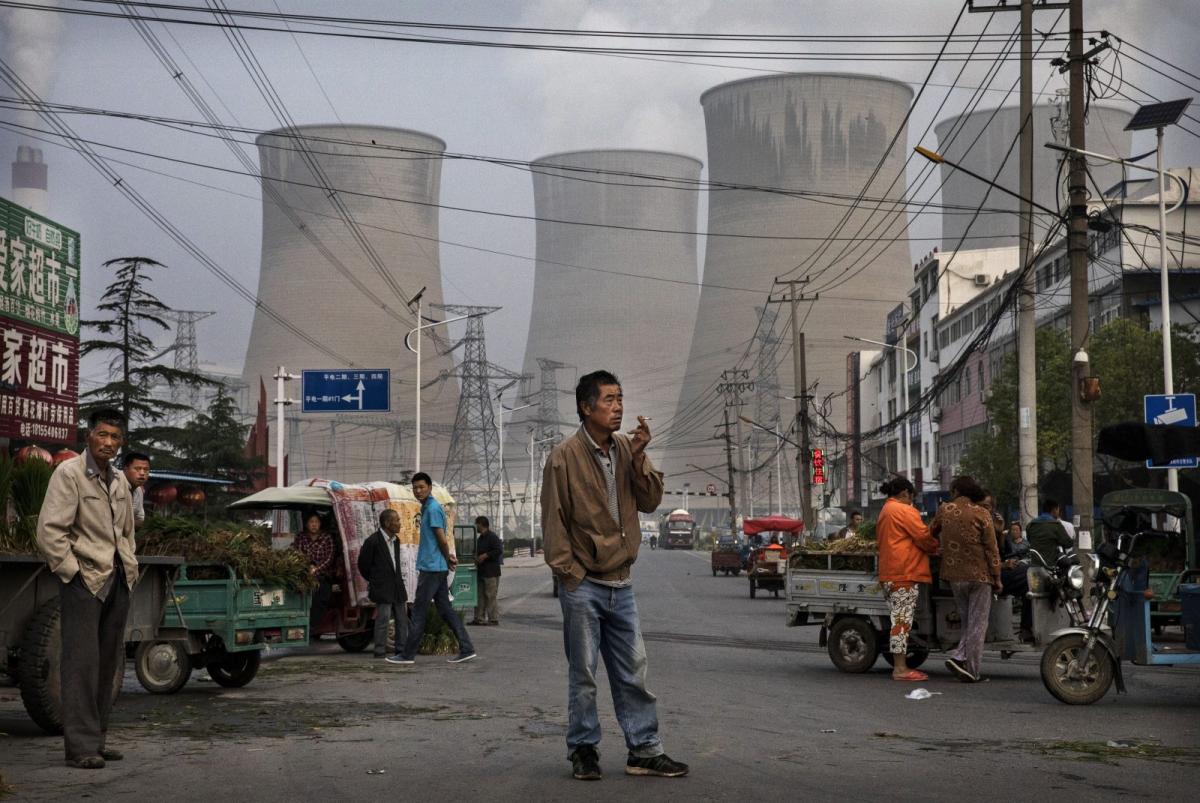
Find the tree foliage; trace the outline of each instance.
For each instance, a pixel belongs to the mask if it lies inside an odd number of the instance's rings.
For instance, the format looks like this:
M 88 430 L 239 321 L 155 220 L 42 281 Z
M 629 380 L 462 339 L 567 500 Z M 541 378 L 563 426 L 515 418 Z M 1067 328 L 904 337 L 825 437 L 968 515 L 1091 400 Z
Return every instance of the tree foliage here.
M 186 428 L 181 429 L 170 437 L 170 451 L 160 457 L 156 455 L 155 465 L 201 475 L 229 479 L 237 486 L 245 486 L 263 469 L 261 459 L 245 456 L 244 451 L 248 428 L 239 422 L 236 402 L 220 386 L 207 411 L 197 415 Z
M 1092 374 L 1101 378 L 1102 397 L 1094 404 L 1094 431 L 1116 422 L 1143 419 L 1143 395 L 1163 391 L 1162 332 L 1146 330 L 1136 319 L 1119 318 L 1094 333 L 1088 349 Z M 961 467 L 991 489 L 1002 506 L 1015 506 L 1019 501 L 1019 481 L 1017 468 L 1018 394 L 1016 354 L 1008 354 L 998 376 L 994 378 L 985 404 L 989 420 L 988 430 L 968 443 Z M 1050 328 L 1037 330 L 1037 438 L 1039 481 L 1050 470 L 1071 470 L 1071 429 L 1072 357 L 1067 332 Z M 1200 385 L 1200 331 L 1195 327 L 1176 327 L 1172 333 L 1175 392 L 1195 392 Z M 1104 460 L 1105 469 L 1121 477 L 1123 468 L 1114 461 Z
M 148 257 L 124 257 L 106 261 L 103 267 L 115 270 L 116 278 L 105 289 L 97 310 L 108 317 L 82 321 L 84 326 L 97 332 L 100 336 L 80 341 L 80 356 L 97 353 L 109 356 L 109 381 L 99 387 L 81 394 L 81 417 L 100 407 L 113 407 L 122 411 L 130 423 L 131 434 L 140 425 L 152 425 L 171 413 L 188 411 L 190 406 L 154 396 L 155 386 L 164 383 L 170 387 L 178 385 L 200 386 L 217 384 L 206 377 L 155 362 L 155 345 L 148 331 L 170 329 L 167 319 L 171 309 L 146 288 L 152 279 L 147 270 L 166 266 Z

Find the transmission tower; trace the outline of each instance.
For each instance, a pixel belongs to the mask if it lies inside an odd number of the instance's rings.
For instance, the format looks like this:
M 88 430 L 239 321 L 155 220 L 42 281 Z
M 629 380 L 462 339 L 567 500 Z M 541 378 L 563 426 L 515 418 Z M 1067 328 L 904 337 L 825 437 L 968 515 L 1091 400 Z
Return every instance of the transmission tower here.
M 776 332 L 778 305 L 767 305 L 760 309 L 761 322 L 752 346 L 755 358 L 754 377 L 754 420 L 766 428 L 774 430 L 780 425 L 780 388 L 778 380 L 778 352 L 782 339 Z M 763 470 L 757 471 L 754 481 L 754 499 L 756 510 L 766 509 L 774 499 L 777 509 L 782 510 L 782 500 L 775 500 L 776 490 L 784 486 L 784 480 L 775 473 L 784 470 L 786 460 L 772 460 L 780 444 L 778 437 L 755 427 L 750 434 L 751 468 L 766 464 Z
M 499 470 L 499 442 L 493 405 L 492 382 L 499 380 L 520 382 L 522 376 L 488 362 L 483 317 L 501 308 L 492 306 L 436 305 L 437 310 L 456 315 L 468 315 L 466 334 L 449 351 L 462 350 L 457 370 L 446 377 L 457 377 L 460 382 L 460 397 L 443 480 L 463 506 L 485 505 L 495 497 L 502 481 Z M 469 489 L 468 482 L 475 476 L 465 470 L 472 462 L 480 467 L 479 482 Z
M 169 352 L 174 352 L 174 369 L 194 374 L 198 372 L 198 354 L 196 334 L 196 322 L 218 314 L 214 311 L 180 310 L 171 310 L 158 314 L 163 318 L 174 321 L 176 325 L 176 331 L 174 343 L 157 356 L 162 356 Z M 174 404 L 184 404 L 193 412 L 200 408 L 201 388 L 197 386 L 174 384 L 170 390 L 170 401 Z

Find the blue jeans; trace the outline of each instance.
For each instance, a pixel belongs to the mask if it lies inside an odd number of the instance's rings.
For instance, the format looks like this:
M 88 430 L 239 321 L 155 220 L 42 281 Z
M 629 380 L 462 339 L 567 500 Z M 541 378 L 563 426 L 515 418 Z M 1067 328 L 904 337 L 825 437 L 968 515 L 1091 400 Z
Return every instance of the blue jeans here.
M 664 752 L 659 736 L 655 696 L 646 689 L 647 657 L 641 633 L 633 587 L 613 588 L 584 581 L 573 592 L 561 583 L 559 597 L 563 615 L 564 644 L 569 668 L 567 752 L 584 745 L 596 746 L 600 741 L 601 735 L 596 703 L 597 691 L 596 678 L 597 658 L 603 656 L 616 715 L 630 752 L 639 757 L 653 757 Z
M 415 658 L 423 635 L 429 607 L 432 601 L 442 618 L 453 631 L 459 643 L 459 655 L 472 655 L 475 651 L 466 629 L 450 603 L 447 578 L 448 572 L 419 572 L 418 582 L 407 640 L 404 643 L 402 652 L 398 641 L 397 656 L 410 661 Z

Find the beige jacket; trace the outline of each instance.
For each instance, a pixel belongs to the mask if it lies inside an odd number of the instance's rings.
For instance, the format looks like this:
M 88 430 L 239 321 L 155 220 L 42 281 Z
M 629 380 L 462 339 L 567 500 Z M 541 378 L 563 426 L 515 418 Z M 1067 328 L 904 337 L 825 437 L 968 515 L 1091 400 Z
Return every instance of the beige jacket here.
M 586 576 L 609 581 L 627 580 L 638 552 L 641 536 L 638 512 L 651 513 L 659 506 L 663 492 L 663 476 L 646 457 L 639 472 L 634 470 L 629 439 L 614 433 L 612 449 L 621 521 L 614 521 L 608 509 L 608 493 L 603 471 L 582 432 L 578 432 L 552 450 L 545 467 L 541 499 L 545 560 L 566 587 L 573 591 Z
M 123 472 L 111 466 L 111 480 L 106 488 L 100 474 L 96 473 L 85 450 L 84 455 L 62 462 L 53 473 L 38 520 L 37 541 L 50 569 L 66 584 L 80 571 L 85 586 L 94 594 L 98 594 L 114 570 L 114 552 L 120 553 L 127 583 L 131 589 L 138 578 L 138 564 L 135 557 L 134 520 L 131 489 Z

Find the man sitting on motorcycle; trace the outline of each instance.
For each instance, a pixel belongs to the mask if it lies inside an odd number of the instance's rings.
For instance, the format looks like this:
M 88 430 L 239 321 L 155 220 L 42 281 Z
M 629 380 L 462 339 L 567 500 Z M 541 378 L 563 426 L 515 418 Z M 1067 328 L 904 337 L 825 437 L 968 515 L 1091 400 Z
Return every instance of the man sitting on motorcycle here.
M 1030 558 L 1045 568 L 1053 568 L 1062 550 L 1074 550 L 1074 543 L 1059 519 L 1060 507 L 1057 501 L 1048 498 L 1043 501 L 1041 515 L 1029 522 L 1026 533 L 1030 548 Z

